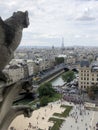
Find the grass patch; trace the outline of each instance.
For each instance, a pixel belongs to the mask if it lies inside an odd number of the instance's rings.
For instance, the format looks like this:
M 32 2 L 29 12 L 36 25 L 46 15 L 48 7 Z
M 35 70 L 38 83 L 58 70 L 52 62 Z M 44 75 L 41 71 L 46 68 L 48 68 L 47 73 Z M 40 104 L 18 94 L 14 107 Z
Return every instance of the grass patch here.
M 48 98 L 48 102 L 53 102 L 58 100 L 62 98 L 62 95 L 58 93 L 55 93 L 53 96 Z
M 35 109 L 37 104 L 40 106 L 41 104 L 41 106 L 45 106 L 46 105 L 50 102 L 53 102 L 58 100 L 62 98 L 62 95 L 57 93 L 56 93 L 51 97 L 47 96 L 49 97 L 45 96 L 44 97 L 45 101 L 45 105 L 42 105 L 41 102 L 41 101 L 43 97 L 39 99 L 38 98 L 34 100 L 28 99 L 24 99 L 13 103 L 13 105 L 26 105 L 30 106 L 30 107 Z M 47 100 L 46 101 L 46 99 L 47 99 Z
M 14 105 L 27 105 L 31 102 L 33 101 L 29 99 L 24 99 L 19 101 L 14 102 Z
M 52 121 L 54 124 L 52 128 L 49 130 L 60 130 L 60 128 L 62 124 L 64 121 L 64 119 L 61 119 L 52 117 L 48 119 L 50 120 L 48 121 Z M 55 113 L 52 115 L 60 117 L 65 117 L 69 116 L 69 113 L 73 107 L 73 106 L 62 105 L 59 107 L 64 107 L 65 109 L 65 111 L 60 114 L 61 113 Z
M 18 105 L 34 105 L 40 100 L 38 99 L 33 100 L 29 99 L 24 99 L 19 101 L 18 101 L 13 104 Z
M 39 99 L 35 99 L 34 101 L 30 102 L 29 103 L 30 106 L 35 105 L 37 105 L 35 104 L 39 102 Z
M 30 99 L 25 99 L 18 101 L 12 104 L 15 105 L 25 105 L 29 106 L 34 109 L 35 109 L 39 108 L 37 106 L 38 103 L 39 105 L 39 99 L 32 100 Z
M 69 114 L 73 107 L 71 106 L 62 105 L 60 106 L 65 108 L 64 112 L 60 113 L 55 113 L 52 115 L 60 117 L 65 117 L 69 116 Z
M 61 126 L 64 121 L 63 119 L 60 119 L 52 117 L 48 119 L 50 120 L 48 121 L 52 121 L 54 124 L 52 128 L 50 129 L 53 130 L 59 130 Z
M 42 106 L 46 106 L 48 103 L 57 101 L 58 100 L 62 98 L 62 95 L 57 93 L 53 93 L 55 94 L 52 96 L 44 96 L 39 99 L 40 105 Z

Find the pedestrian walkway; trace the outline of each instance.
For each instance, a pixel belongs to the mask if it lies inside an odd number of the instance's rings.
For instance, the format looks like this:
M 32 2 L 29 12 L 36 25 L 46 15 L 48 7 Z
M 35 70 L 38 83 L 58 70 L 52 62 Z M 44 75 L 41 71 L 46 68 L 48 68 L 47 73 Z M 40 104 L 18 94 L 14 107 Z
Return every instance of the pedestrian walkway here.
M 77 105 L 73 107 L 73 109 L 70 114 L 69 117 L 66 118 L 64 123 L 63 124 L 61 129 L 59 130 L 91 130 L 92 121 L 93 119 L 92 120 L 94 113 L 94 111 L 86 110 L 83 105 Z
M 73 108 L 69 115 L 69 117 L 67 117 L 63 120 L 65 120 L 60 129 L 61 130 L 96 130 L 96 124 L 98 121 L 98 111 L 87 110 L 83 104 L 79 104 L 73 105 L 75 104 L 64 101 L 57 101 L 59 102 L 54 102 L 49 104 L 46 106 L 34 111 L 31 118 L 26 118 L 22 116 L 24 115 L 21 115 L 17 117 L 16 118 L 11 124 L 8 130 L 33 130 L 31 129 L 35 130 L 39 128 L 46 130 L 48 130 L 50 126 L 51 127 L 53 126 L 53 122 L 50 122 L 48 121 L 50 117 L 53 117 L 53 115 L 55 112 L 58 113 L 62 113 L 65 109 L 59 106 L 64 105 L 69 105 L 73 106 Z M 14 128 L 16 129 L 11 129 Z
M 95 111 L 93 116 L 92 125 L 91 129 L 89 130 L 97 130 L 98 126 L 97 128 L 96 125 L 98 122 L 98 111 Z

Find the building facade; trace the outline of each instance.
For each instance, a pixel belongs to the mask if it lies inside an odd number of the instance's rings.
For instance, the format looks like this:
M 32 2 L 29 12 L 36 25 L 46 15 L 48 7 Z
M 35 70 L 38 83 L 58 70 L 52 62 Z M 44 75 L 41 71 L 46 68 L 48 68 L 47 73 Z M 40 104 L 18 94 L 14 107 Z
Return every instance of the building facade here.
M 98 61 L 95 61 L 90 64 L 89 62 L 90 61 L 84 60 L 80 62 L 79 69 L 79 89 L 86 90 L 88 89 L 86 88 L 89 88 L 93 86 L 98 84 Z

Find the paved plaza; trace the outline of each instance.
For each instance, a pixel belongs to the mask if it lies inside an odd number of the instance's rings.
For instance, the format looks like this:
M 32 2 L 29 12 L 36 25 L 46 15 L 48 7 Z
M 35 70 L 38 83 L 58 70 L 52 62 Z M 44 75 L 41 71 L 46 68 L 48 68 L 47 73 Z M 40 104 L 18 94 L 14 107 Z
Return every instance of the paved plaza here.
M 58 101 L 60 102 L 51 103 L 46 106 L 34 111 L 31 118 L 24 118 L 23 115 L 18 116 L 12 123 L 10 127 L 9 128 L 9 130 L 11 130 L 10 128 L 12 127 L 16 128 L 12 130 L 39 130 L 37 129 L 40 128 L 43 130 L 49 130 L 49 126 L 53 127 L 53 123 L 52 122 L 48 122 L 49 118 L 52 117 L 53 117 L 53 113 L 57 112 L 58 113 L 62 113 L 64 110 L 64 108 L 61 108 L 60 105 L 62 104 L 66 105 L 70 105 L 74 107 L 73 108 L 69 115 L 69 117 L 63 118 L 65 120 L 62 125 L 60 129 L 61 130 L 97 130 L 96 128 L 96 124 L 98 121 L 98 112 L 90 110 L 86 110 L 86 109 L 83 104 L 81 105 L 74 105 L 73 103 L 69 104 L 71 103 L 64 101 L 62 102 Z M 51 106 L 52 104 L 52 108 Z
M 77 105 L 73 107 L 73 109 L 70 114 L 69 117 L 66 118 L 64 124 L 63 122 L 62 126 L 60 130 L 91 130 L 92 126 L 92 123 L 94 118 L 94 114 L 95 112 L 94 111 L 86 110 L 83 105 Z M 93 128 L 92 130 L 94 130 Z

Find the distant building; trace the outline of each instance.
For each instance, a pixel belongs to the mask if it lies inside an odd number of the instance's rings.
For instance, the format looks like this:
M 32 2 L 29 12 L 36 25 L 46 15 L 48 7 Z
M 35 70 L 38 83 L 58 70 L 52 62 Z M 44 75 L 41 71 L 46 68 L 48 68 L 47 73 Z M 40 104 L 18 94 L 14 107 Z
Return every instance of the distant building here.
M 69 55 L 67 58 L 66 63 L 69 64 L 75 64 L 76 62 L 76 57 L 72 56 Z
M 86 60 L 82 60 L 80 63 L 79 68 L 79 89 L 86 90 L 88 88 L 89 88 L 94 85 L 98 84 L 98 61 L 95 61 L 90 64 L 90 62 Z
M 35 68 L 34 63 L 34 61 L 32 60 L 16 59 L 14 59 L 9 63 L 10 64 L 5 67 L 4 72 L 8 74 L 10 79 L 9 78 L 8 84 L 16 82 L 19 80 L 23 79 L 24 78 L 28 78 L 28 77 L 33 75 L 34 73 L 34 68 L 35 70 L 34 66 Z
M 64 58 L 64 63 L 66 63 L 67 56 L 63 54 L 60 54 L 56 57 L 60 58 Z
M 24 78 L 24 70 L 22 66 L 17 64 L 18 65 L 11 65 L 9 66 L 8 64 L 4 70 L 4 72 L 5 72 L 9 75 L 9 79 L 8 84 L 16 82 L 19 80 Z
M 34 74 L 34 61 L 32 60 L 27 60 L 28 73 L 30 77 L 31 76 Z
M 62 38 L 62 42 L 61 49 L 61 53 L 63 54 L 65 49 L 64 44 L 64 38 Z
M 95 60 L 98 61 L 98 53 L 95 57 Z

